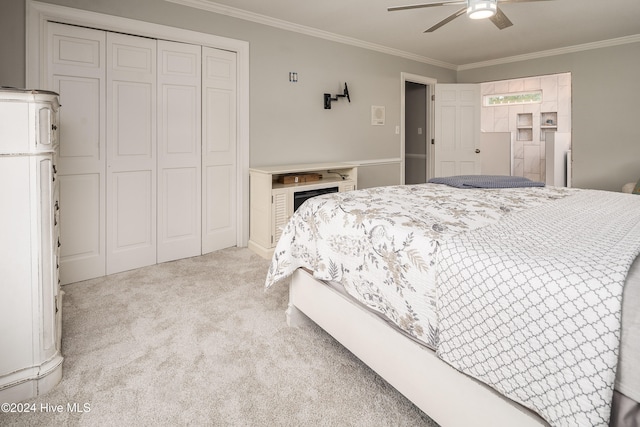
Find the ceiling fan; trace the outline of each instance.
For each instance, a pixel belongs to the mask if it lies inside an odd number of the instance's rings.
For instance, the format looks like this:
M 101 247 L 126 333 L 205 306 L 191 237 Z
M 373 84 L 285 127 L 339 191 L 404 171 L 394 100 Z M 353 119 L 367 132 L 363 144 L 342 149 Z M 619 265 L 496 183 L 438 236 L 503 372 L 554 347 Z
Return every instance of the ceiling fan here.
M 455 5 L 463 5 L 465 6 L 428 29 L 424 32 L 432 32 L 450 22 L 465 13 L 472 19 L 483 19 L 488 18 L 501 30 L 514 25 L 502 11 L 497 4 L 534 2 L 535 1 L 553 1 L 551 0 L 446 0 L 440 2 L 390 7 L 386 10 L 394 11 L 432 7 Z

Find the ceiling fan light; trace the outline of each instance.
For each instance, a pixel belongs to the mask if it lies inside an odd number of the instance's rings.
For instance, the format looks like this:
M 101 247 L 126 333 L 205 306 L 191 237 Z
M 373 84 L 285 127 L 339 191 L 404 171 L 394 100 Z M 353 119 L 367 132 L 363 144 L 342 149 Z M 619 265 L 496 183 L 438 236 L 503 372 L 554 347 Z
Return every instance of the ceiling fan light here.
M 484 19 L 489 18 L 495 15 L 497 11 L 497 0 L 468 0 L 467 15 L 472 19 Z

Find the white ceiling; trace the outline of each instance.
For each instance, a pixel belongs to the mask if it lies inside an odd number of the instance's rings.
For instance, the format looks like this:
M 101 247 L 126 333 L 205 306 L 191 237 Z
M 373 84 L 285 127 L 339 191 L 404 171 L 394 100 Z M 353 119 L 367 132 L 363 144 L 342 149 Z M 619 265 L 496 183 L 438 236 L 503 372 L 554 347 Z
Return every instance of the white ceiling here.
M 352 42 L 362 41 L 364 46 L 386 48 L 423 61 L 454 68 L 521 55 L 528 55 L 557 50 L 563 51 L 598 45 L 605 41 L 607 45 L 627 41 L 640 41 L 640 0 L 560 0 L 502 4 L 501 8 L 514 25 L 500 31 L 488 20 L 474 21 L 463 15 L 432 33 L 424 33 L 425 30 L 462 7 L 453 5 L 391 12 L 386 7 L 413 4 L 438 2 L 431 0 L 324 0 L 316 1 L 266 0 L 168 0 L 207 8 L 214 11 L 286 28 L 328 36 L 336 36 Z

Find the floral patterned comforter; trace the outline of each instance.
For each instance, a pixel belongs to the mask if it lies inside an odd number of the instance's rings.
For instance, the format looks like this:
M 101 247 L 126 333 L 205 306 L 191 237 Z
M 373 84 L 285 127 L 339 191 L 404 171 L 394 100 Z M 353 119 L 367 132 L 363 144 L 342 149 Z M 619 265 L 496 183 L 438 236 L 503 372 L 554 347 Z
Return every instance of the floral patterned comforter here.
M 451 236 L 495 223 L 505 215 L 556 200 L 582 190 L 557 187 L 542 187 L 499 189 L 457 189 L 441 184 L 422 184 L 418 185 L 381 187 L 320 196 L 307 200 L 294 214 L 287 225 L 276 247 L 266 280 L 267 287 L 289 276 L 298 268 L 305 268 L 313 272 L 316 279 L 341 283 L 351 296 L 385 317 L 414 338 L 435 350 L 438 343 L 438 329 L 436 312 L 435 257 L 441 242 Z

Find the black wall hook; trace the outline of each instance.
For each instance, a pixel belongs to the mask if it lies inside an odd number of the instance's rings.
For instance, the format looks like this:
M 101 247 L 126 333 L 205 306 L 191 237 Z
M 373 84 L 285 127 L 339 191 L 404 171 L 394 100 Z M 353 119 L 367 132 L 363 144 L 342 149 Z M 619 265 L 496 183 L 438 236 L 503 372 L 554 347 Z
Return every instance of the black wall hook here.
M 331 101 L 336 101 L 341 97 L 346 97 L 349 102 L 350 102 L 350 97 L 347 85 L 347 83 L 345 82 L 343 94 L 339 94 L 335 95 L 336 96 L 332 98 L 330 94 L 326 93 L 324 95 L 324 109 L 331 109 Z

